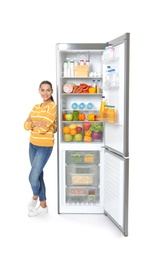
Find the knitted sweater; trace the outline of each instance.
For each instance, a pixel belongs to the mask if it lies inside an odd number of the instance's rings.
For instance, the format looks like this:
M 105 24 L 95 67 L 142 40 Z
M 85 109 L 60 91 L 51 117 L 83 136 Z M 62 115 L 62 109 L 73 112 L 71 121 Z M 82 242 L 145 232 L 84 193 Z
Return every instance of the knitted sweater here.
M 24 122 L 24 126 L 25 130 L 31 130 L 30 139 L 29 141 L 33 144 L 37 146 L 45 146 L 52 147 L 54 144 L 54 134 L 57 130 L 57 108 L 56 104 L 52 101 L 46 106 L 41 106 L 41 104 L 36 104 L 33 108 L 29 115 L 31 118 L 33 122 L 39 121 L 43 120 L 46 121 L 46 126 L 44 127 L 37 127 L 31 128 L 32 122 Z

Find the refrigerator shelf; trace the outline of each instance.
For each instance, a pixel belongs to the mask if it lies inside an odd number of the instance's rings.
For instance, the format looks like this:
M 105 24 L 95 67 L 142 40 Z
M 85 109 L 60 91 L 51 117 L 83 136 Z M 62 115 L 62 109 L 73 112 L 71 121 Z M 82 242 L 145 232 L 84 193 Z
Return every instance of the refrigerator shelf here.
M 90 77 L 86 76 L 88 77 L 62 77 L 62 79 L 82 79 L 80 78 L 85 79 L 102 79 L 102 77 Z
M 102 96 L 102 93 L 62 93 L 62 96 Z

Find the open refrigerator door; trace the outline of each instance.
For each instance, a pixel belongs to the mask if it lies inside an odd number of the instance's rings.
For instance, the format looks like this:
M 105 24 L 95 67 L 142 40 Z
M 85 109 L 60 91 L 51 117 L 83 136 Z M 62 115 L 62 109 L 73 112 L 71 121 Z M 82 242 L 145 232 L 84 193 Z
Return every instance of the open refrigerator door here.
M 128 234 L 128 192 L 129 170 L 129 140 L 128 142 L 129 134 L 129 39 L 129 34 L 126 34 L 110 42 L 108 46 L 112 46 L 113 51 L 113 55 L 108 55 L 103 58 L 103 94 L 108 105 L 104 114 L 104 143 L 105 147 L 104 162 L 105 167 L 104 182 L 104 211 L 109 217 L 120 229 L 126 237 Z

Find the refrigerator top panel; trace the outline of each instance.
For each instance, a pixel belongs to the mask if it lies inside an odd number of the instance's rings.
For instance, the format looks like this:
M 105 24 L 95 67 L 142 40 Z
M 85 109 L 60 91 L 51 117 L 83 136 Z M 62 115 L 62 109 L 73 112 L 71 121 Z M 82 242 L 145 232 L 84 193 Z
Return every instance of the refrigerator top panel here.
M 79 52 L 86 50 L 84 51 L 90 50 L 88 51 L 104 50 L 104 49 L 107 45 L 107 43 L 58 43 L 57 46 L 58 50 L 61 51 L 81 51 Z

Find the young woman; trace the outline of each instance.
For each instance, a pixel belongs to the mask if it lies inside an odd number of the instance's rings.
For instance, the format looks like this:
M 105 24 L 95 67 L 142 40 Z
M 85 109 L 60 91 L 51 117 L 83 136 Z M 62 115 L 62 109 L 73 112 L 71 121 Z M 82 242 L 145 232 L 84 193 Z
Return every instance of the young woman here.
M 53 91 L 52 84 L 48 81 L 42 81 L 39 87 L 39 92 L 43 101 L 41 104 L 36 104 L 33 108 L 24 124 L 24 128 L 31 131 L 29 143 L 29 155 L 31 166 L 31 170 L 29 176 L 29 181 L 31 185 L 33 196 L 31 200 L 28 205 L 28 209 L 29 211 L 28 215 L 31 217 L 48 212 L 48 208 L 46 202 L 46 189 L 43 176 L 43 170 L 52 152 L 54 143 L 54 134 L 57 130 L 57 107 L 53 99 L 52 95 Z M 40 205 L 36 208 L 38 199 L 40 200 Z

